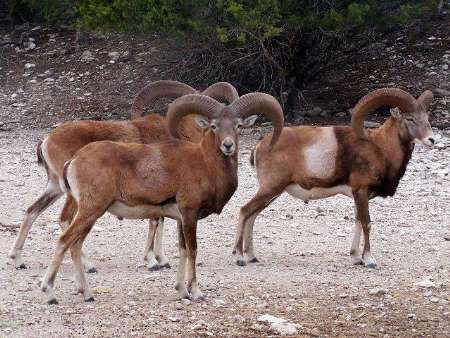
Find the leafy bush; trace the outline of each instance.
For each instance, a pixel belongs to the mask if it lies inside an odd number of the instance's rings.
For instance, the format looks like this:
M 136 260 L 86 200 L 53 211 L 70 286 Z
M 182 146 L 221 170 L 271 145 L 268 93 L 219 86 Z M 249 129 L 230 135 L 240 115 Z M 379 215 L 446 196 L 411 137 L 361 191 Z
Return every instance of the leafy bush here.
M 410 24 L 416 17 L 424 12 L 436 9 L 438 0 L 416 0 L 412 1 L 394 0 L 233 0 L 14 0 L 13 6 L 37 20 L 49 22 L 67 22 L 90 29 L 144 33 L 153 31 L 182 34 L 193 37 L 196 42 L 203 41 L 202 47 L 186 57 L 180 69 L 174 69 L 174 74 L 185 76 L 188 81 L 196 80 L 210 82 L 221 80 L 232 81 L 242 89 L 267 91 L 275 94 L 290 108 L 297 102 L 298 90 L 317 76 L 322 70 L 322 66 L 332 59 L 334 50 L 338 45 L 352 44 L 361 33 L 369 33 L 373 36 Z

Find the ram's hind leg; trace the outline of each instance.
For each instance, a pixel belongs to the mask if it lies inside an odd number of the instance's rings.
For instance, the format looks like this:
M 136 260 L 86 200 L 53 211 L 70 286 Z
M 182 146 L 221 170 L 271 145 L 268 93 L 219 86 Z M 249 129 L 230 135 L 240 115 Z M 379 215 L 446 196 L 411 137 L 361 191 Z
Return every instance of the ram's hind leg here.
M 63 231 L 70 225 L 74 217 L 77 210 L 77 205 L 75 200 L 71 194 L 67 194 L 65 203 L 62 211 L 61 212 L 59 222 L 60 226 Z M 96 273 L 97 271 L 94 265 L 82 251 L 81 253 L 81 260 L 85 270 L 88 273 Z
M 56 304 L 57 302 L 54 292 L 54 283 L 56 276 L 67 250 L 70 249 L 74 259 L 75 271 L 78 289 L 82 290 L 86 301 L 93 300 L 87 285 L 81 263 L 81 248 L 84 240 L 98 218 L 102 216 L 110 202 L 108 201 L 101 205 L 94 205 L 90 200 L 89 203 L 78 205 L 78 211 L 70 226 L 63 232 L 58 240 L 56 249 L 51 263 L 48 268 L 41 284 L 41 289 L 47 294 L 47 300 L 49 304 Z
M 246 265 L 244 258 L 244 253 L 248 262 L 258 262 L 258 261 L 254 253 L 253 238 L 253 228 L 256 217 L 274 200 L 281 194 L 284 189 L 285 188 L 267 189 L 260 187 L 258 193 L 245 205 L 241 208 L 238 226 L 236 235 L 235 246 L 233 252 L 236 256 L 236 264 L 242 266 Z
M 160 269 L 160 267 L 154 253 L 155 239 L 156 233 L 158 229 L 158 219 L 152 219 L 149 219 L 149 227 L 147 240 L 145 244 L 144 253 L 144 261 L 148 262 L 147 263 L 147 266 L 150 271 L 156 271 Z
M 45 192 L 27 209 L 24 220 L 20 227 L 16 240 L 8 256 L 13 259 L 16 269 L 22 269 L 26 268 L 25 264 L 22 257 L 22 252 L 24 244 L 32 225 L 38 216 L 41 214 L 59 198 L 63 194 L 59 186 L 56 176 L 49 176 L 49 178 Z

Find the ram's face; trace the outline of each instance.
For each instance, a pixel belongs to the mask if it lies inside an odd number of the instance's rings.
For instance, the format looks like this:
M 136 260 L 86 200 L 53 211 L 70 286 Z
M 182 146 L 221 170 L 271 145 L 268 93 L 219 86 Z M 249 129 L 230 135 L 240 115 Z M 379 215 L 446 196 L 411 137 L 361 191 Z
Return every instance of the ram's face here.
M 256 114 L 245 119 L 239 118 L 232 114 L 224 114 L 218 118 L 208 119 L 205 117 L 201 117 L 197 118 L 197 122 L 201 128 L 208 128 L 215 134 L 216 140 L 216 144 L 218 144 L 221 151 L 225 156 L 232 156 L 236 152 L 238 144 L 238 136 L 241 128 L 253 125 L 257 118 Z

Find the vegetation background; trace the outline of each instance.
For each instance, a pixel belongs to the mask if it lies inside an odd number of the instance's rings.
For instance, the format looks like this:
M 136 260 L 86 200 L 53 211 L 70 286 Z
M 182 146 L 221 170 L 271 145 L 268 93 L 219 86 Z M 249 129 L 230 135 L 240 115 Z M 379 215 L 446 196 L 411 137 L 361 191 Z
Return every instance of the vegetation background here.
M 335 52 L 337 48 L 344 53 L 350 53 L 396 30 L 415 25 L 417 20 L 425 18 L 431 23 L 446 4 L 441 0 L 420 0 L 414 1 L 392 0 L 364 0 L 360 1 L 344 0 L 132 0 L 8 0 L 10 21 L 16 24 L 27 21 L 69 25 L 79 31 L 119 32 L 140 35 L 155 33 L 183 39 L 196 46 L 173 70 L 183 80 L 196 83 L 200 82 L 211 83 L 218 81 L 231 81 L 242 92 L 259 90 L 271 93 L 279 98 L 288 113 L 287 118 L 293 120 L 296 105 L 301 101 L 301 91 L 324 72 L 337 67 Z M 421 25 L 425 33 L 428 28 L 426 23 Z

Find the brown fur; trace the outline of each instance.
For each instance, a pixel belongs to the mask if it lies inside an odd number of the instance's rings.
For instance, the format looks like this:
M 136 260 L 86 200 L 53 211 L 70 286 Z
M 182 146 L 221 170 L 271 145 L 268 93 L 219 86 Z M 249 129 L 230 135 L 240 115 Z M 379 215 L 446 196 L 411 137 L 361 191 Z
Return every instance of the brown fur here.
M 242 126 L 250 126 L 255 122 L 254 112 L 262 112 L 271 118 L 274 123 L 274 133 L 280 134 L 283 123 L 283 115 L 281 107 L 276 99 L 269 95 L 261 93 L 251 93 L 226 106 L 211 98 L 203 95 L 188 95 L 177 99 L 169 108 L 167 120 L 172 135 L 179 134 L 178 126 L 181 118 L 186 117 L 194 111 L 201 116 L 197 122 L 208 130 L 199 143 L 176 139 L 160 143 L 148 144 L 127 143 L 107 141 L 91 142 L 80 150 L 66 167 L 64 176 L 77 205 L 76 215 L 69 227 L 60 237 L 55 254 L 42 283 L 42 290 L 47 293 L 49 302 L 54 302 L 55 298 L 52 289 L 55 277 L 65 252 L 70 248 L 81 289 L 86 300 L 91 300 L 92 296 L 88 289 L 79 259 L 83 242 L 96 220 L 108 211 L 119 217 L 129 218 L 156 219 L 160 217 L 169 217 L 178 221 L 179 239 L 179 262 L 176 287 L 180 297 L 192 297 L 196 299 L 203 297 L 197 285 L 196 274 L 196 259 L 197 249 L 196 230 L 198 220 L 214 213 L 220 213 L 237 188 L 238 132 Z M 187 278 L 187 289 L 185 284 L 186 264 L 188 265 Z
M 270 136 L 266 136 L 257 146 L 251 157 L 251 163 L 256 159 L 255 167 L 260 186 L 258 192 L 241 210 L 234 251 L 238 256 L 238 265 L 245 265 L 242 256 L 245 252 L 251 261 L 256 261 L 253 251 L 253 241 L 252 237 L 254 218 L 291 185 L 300 187 L 305 191 L 322 188 L 349 187 L 354 199 L 357 212 L 356 217 L 364 233 L 364 249 L 362 261 L 367 258 L 371 267 L 376 265 L 370 255 L 369 233 L 370 229 L 370 218 L 368 208 L 369 199 L 379 196 L 384 197 L 393 196 L 410 160 L 414 146 L 414 139 L 425 140 L 429 143 L 434 143 L 426 111 L 433 97 L 428 90 L 417 99 L 402 91 L 402 95 L 411 102 L 408 107 L 413 106 L 415 110 L 404 115 L 398 114 L 394 117 L 390 117 L 380 128 L 368 131 L 362 131 L 360 116 L 366 116 L 367 112 L 363 108 L 365 104 L 374 109 L 384 101 L 377 96 L 375 101 L 369 101 L 370 97 L 375 97 L 372 92 L 358 103 L 358 118 L 353 120 L 353 127 L 337 126 L 331 128 L 338 144 L 333 169 L 324 179 L 306 170 L 308 164 L 303 156 L 305 149 L 312 144 L 316 144 L 325 129 L 318 127 L 298 127 L 284 128 L 276 147 L 270 152 Z M 324 154 L 317 154 L 318 158 L 323 158 Z M 352 255 L 356 255 L 356 250 L 352 248 Z M 387 95 L 385 90 L 381 90 L 383 95 Z M 392 103 L 392 99 L 388 99 L 388 105 Z M 396 97 L 394 101 L 398 102 L 400 98 Z M 360 258 L 354 261 L 361 262 Z

